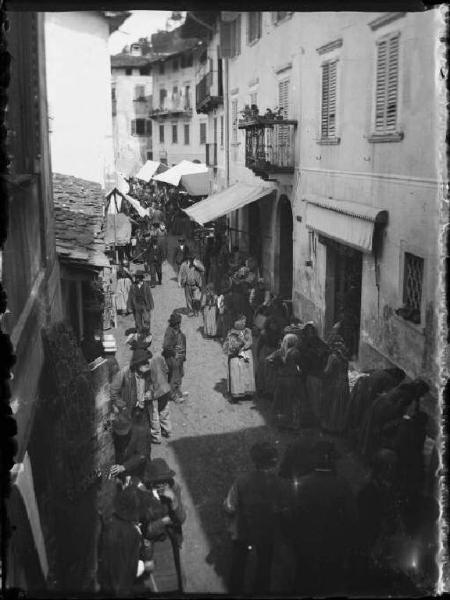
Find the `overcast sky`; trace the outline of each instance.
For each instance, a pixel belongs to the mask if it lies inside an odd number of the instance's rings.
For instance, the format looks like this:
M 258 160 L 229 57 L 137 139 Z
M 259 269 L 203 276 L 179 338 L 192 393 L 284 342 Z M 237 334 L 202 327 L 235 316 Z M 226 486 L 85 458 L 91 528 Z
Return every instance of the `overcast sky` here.
M 167 20 L 171 15 L 173 11 L 153 11 L 138 10 L 132 11 L 132 15 L 123 23 L 119 29 L 110 36 L 109 45 L 110 53 L 115 54 L 119 53 L 125 45 L 137 40 L 141 37 L 147 37 L 154 33 L 159 29 L 165 30 Z

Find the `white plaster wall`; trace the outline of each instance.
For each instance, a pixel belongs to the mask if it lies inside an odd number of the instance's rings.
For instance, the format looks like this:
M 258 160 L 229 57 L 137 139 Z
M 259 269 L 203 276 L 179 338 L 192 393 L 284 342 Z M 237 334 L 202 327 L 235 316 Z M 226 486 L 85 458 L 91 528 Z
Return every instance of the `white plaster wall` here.
M 153 120 L 153 152 L 154 160 L 159 160 L 167 151 L 167 165 L 178 164 L 183 159 L 192 161 L 196 159 L 204 163 L 206 159 L 206 148 L 204 144 L 200 144 L 200 123 L 208 123 L 207 115 L 199 114 L 195 111 L 196 93 L 196 73 L 198 66 L 194 56 L 194 62 L 192 67 L 180 68 L 174 72 L 172 67 L 173 58 L 165 62 L 165 73 L 160 76 L 157 64 L 152 65 L 153 89 L 153 107 L 159 107 L 159 90 L 164 87 L 167 91 L 167 99 L 170 103 L 173 86 L 177 85 L 179 90 L 188 85 L 190 86 L 190 104 L 192 108 L 192 116 L 187 116 L 164 118 L 157 120 Z M 178 140 L 177 144 L 172 144 L 172 126 L 176 123 L 178 127 Z M 189 124 L 190 128 L 189 144 L 184 144 L 184 124 Z M 159 125 L 164 125 L 164 142 L 160 143 L 159 130 Z M 208 124 L 207 126 L 207 142 L 208 140 Z
M 46 14 L 45 22 L 48 100 L 51 132 L 50 137 L 51 154 L 53 171 L 71 175 L 97 182 L 107 187 L 114 177 L 114 162 L 112 124 L 110 62 L 108 47 L 109 29 L 107 21 L 96 12 L 56 12 Z
M 152 93 L 152 76 L 141 76 L 138 69 L 132 70 L 138 73 L 127 76 L 124 69 L 114 68 L 112 72 L 112 84 L 116 91 L 116 114 L 113 118 L 115 158 L 116 169 L 128 175 L 134 175 L 146 161 L 147 151 L 152 151 L 152 137 L 131 135 L 131 120 L 138 118 L 149 119 L 149 113 L 151 106 L 150 102 L 135 102 L 135 85 L 145 85 L 145 95 L 149 97 Z M 154 121 L 151 126 L 154 127 Z
M 424 358 L 426 348 L 430 349 L 429 338 L 436 322 L 429 316 L 436 298 L 438 254 L 438 177 L 436 154 L 438 135 L 438 109 L 436 95 L 438 67 L 434 56 L 439 23 L 437 9 L 423 14 L 410 13 L 373 32 L 368 24 L 383 13 L 298 13 L 275 26 L 269 13 L 263 14 L 262 39 L 249 46 L 246 39 L 246 14 L 242 12 L 241 55 L 229 60 L 230 116 L 229 126 L 231 135 L 231 100 L 238 99 L 238 111 L 250 102 L 250 92 L 256 92 L 260 113 L 277 105 L 278 79 L 290 75 L 290 118 L 298 120 L 295 175 L 275 178 L 293 188 L 291 193 L 278 189 L 291 199 L 294 219 L 294 311 L 323 323 L 325 304 L 326 252 L 320 243 L 312 267 L 304 265 L 309 258 L 308 230 L 305 225 L 305 194 L 313 193 L 375 206 L 389 211 L 389 222 L 385 232 L 380 268 L 380 296 L 374 282 L 374 261 L 372 255 L 365 258 L 363 268 L 361 339 L 414 375 L 433 368 Z M 376 39 L 391 31 L 400 31 L 400 78 L 399 129 L 405 133 L 402 142 L 370 143 L 367 138 L 371 131 L 374 92 Z M 317 54 L 317 48 L 339 38 L 343 39 L 342 47 L 333 52 L 338 56 L 338 92 L 337 135 L 341 137 L 341 144 L 325 146 L 317 143 L 320 131 L 321 62 L 330 56 Z M 412 326 L 391 313 L 402 304 L 403 251 L 408 250 L 425 258 L 421 326 Z M 238 145 L 230 147 L 230 183 L 240 180 L 251 181 L 254 176 L 245 166 L 245 132 L 238 130 Z M 274 236 L 271 251 L 276 256 L 276 240 Z M 272 222 L 277 217 L 274 204 Z

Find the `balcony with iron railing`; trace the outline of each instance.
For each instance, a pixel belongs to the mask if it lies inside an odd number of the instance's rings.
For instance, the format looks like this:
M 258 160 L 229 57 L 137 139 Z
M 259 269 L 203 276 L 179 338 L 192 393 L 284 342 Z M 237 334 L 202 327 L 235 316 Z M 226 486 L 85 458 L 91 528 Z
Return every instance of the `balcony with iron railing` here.
M 221 68 L 217 71 L 210 71 L 204 75 L 196 86 L 196 109 L 197 113 L 202 113 L 206 114 L 223 103 L 222 78 Z
M 246 141 L 245 146 L 245 165 L 256 174 L 264 178 L 274 173 L 293 173 L 295 166 L 295 140 L 297 125 L 297 121 L 285 119 L 268 119 L 252 120 L 248 119 L 240 121 L 238 127 L 245 130 Z
M 182 95 L 178 95 L 172 98 L 164 98 L 162 103 L 159 107 L 151 108 L 149 115 L 152 118 L 161 118 L 175 116 L 181 116 L 188 117 L 192 116 L 192 107 L 190 99 L 190 96 Z

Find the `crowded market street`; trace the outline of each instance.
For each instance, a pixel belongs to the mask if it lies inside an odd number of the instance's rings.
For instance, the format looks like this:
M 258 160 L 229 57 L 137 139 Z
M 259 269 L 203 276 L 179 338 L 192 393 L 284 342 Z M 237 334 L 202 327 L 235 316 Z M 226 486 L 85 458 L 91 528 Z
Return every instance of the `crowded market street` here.
M 174 269 L 167 260 L 163 266 L 163 284 L 152 289 L 155 307 L 152 317 L 152 353 L 160 350 L 169 315 L 175 310 L 183 314 L 181 327 L 187 338 L 187 358 L 182 388 L 190 394 L 182 404 L 171 403 L 172 437 L 160 445 L 152 445 L 152 458 L 161 457 L 172 467 L 183 490 L 183 497 L 188 517 L 185 523 L 182 556 L 186 578 L 186 592 L 223 593 L 227 591 L 226 581 L 230 558 L 231 541 L 227 533 L 222 504 L 228 490 L 237 473 L 248 470 L 250 463 L 248 452 L 253 444 L 260 441 L 272 441 L 282 454 L 287 444 L 298 438 L 299 434 L 278 430 L 270 425 L 268 402 L 261 399 L 256 402 L 245 401 L 238 405 L 230 404 L 227 400 L 226 359 L 219 341 L 203 338 L 203 321 L 201 317 L 187 317 L 183 290 L 178 285 Z M 344 448 L 338 467 L 356 491 L 367 473 L 353 454 Z M 119 316 L 117 330 L 111 330 L 117 341 L 117 359 L 121 368 L 129 363 L 132 353 L 126 341 L 125 331 L 133 326 L 133 316 Z M 282 592 L 287 581 L 286 570 L 290 568 L 288 556 L 283 554 L 274 569 L 274 590 Z M 319 431 L 304 431 L 302 435 L 317 438 L 323 436 Z M 173 253 L 177 238 L 170 236 L 169 257 Z M 156 557 L 155 568 L 164 569 Z

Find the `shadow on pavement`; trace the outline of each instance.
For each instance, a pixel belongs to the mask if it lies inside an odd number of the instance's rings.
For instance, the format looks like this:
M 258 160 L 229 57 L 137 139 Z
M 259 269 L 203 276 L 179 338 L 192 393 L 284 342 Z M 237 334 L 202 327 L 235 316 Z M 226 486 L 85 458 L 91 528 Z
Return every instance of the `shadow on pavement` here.
M 215 384 L 215 385 L 213 389 L 217 392 L 221 394 L 227 401 L 229 397 L 228 390 L 228 385 L 227 380 L 228 379 L 224 378 Z
M 185 481 L 194 504 L 203 532 L 207 538 L 210 550 L 205 562 L 212 565 L 218 575 L 227 581 L 230 563 L 231 540 L 227 530 L 227 518 L 223 510 L 223 502 L 233 482 L 238 475 L 252 468 L 249 452 L 251 446 L 256 442 L 267 441 L 280 444 L 273 432 L 266 425 L 227 433 L 183 438 L 170 442 Z M 191 543 L 187 538 L 186 547 Z

